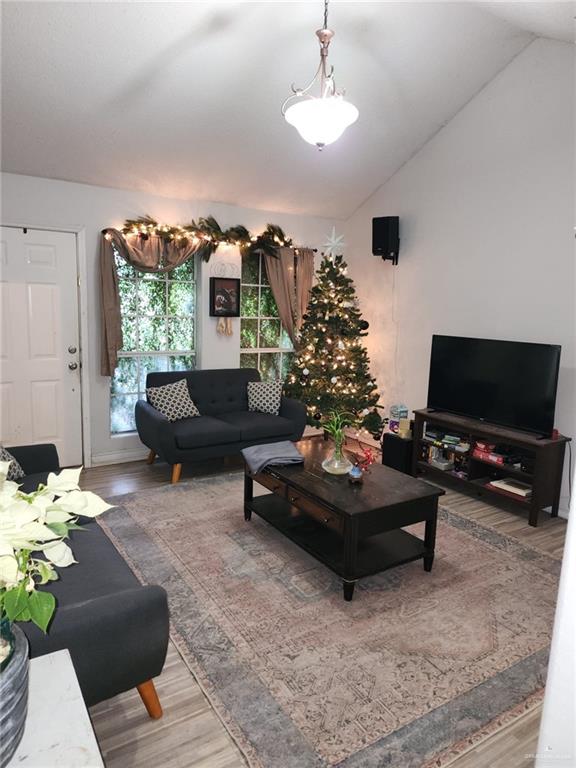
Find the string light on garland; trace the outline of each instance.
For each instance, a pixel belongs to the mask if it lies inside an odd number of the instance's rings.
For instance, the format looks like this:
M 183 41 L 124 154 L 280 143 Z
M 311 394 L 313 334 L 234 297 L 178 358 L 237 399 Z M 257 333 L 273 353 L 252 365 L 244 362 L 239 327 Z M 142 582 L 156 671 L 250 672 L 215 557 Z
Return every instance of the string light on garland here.
M 219 245 L 233 245 L 239 247 L 243 255 L 260 252 L 275 256 L 278 246 L 288 247 L 298 252 L 292 241 L 278 225 L 268 224 L 261 234 L 252 234 L 242 224 L 223 230 L 213 216 L 203 217 L 186 225 L 174 225 L 160 224 L 150 216 L 144 216 L 136 219 L 126 219 L 121 231 L 126 238 L 135 237 L 145 241 L 153 236 L 165 242 L 175 242 L 183 248 L 192 246 L 194 252 L 199 254 L 204 261 L 208 261 Z

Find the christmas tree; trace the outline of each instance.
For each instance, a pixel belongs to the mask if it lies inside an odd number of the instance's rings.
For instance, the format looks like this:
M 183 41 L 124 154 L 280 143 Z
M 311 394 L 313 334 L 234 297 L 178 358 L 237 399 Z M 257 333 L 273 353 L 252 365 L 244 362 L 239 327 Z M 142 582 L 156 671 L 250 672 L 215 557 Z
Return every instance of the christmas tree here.
M 375 380 L 370 376 L 368 356 L 360 338 L 366 336 L 369 324 L 362 318 L 353 282 L 347 275 L 347 267 L 342 255 L 328 256 L 324 255 L 305 315 L 292 368 L 285 385 L 285 393 L 306 403 L 308 423 L 317 426 L 331 411 L 350 412 L 357 416 L 359 426 L 378 436 L 382 421 L 375 408 L 379 398 Z

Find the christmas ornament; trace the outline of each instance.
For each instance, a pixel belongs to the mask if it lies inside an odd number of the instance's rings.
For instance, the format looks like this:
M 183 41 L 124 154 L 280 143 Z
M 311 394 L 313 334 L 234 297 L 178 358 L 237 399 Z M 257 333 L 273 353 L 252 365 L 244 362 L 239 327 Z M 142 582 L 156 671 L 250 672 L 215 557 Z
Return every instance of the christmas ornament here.
M 302 372 L 304 376 L 308 376 L 310 372 L 308 368 L 304 368 Z

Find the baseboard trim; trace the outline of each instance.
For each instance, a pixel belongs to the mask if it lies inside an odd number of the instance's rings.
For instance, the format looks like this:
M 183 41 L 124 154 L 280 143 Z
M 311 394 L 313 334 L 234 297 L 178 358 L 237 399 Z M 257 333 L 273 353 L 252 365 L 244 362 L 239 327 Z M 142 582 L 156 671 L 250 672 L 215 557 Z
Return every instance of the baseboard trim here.
M 143 448 L 121 451 L 104 453 L 92 455 L 92 466 L 99 466 L 122 463 L 126 463 L 142 459 L 145 460 L 149 452 L 148 448 L 142 447 Z

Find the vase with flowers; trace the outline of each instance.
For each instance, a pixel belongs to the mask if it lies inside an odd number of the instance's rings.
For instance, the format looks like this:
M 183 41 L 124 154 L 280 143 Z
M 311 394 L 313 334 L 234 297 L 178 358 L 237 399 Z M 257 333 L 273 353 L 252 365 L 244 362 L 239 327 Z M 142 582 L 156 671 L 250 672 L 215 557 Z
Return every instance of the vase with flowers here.
M 37 588 L 58 579 L 57 568 L 68 567 L 75 562 L 72 550 L 66 542 L 69 531 L 81 528 L 78 523 L 79 517 L 93 518 L 112 507 L 94 493 L 80 490 L 79 479 L 81 469 L 65 469 L 58 473 L 50 473 L 45 485 L 41 483 L 33 493 L 23 493 L 16 482 L 6 480 L 10 462 L 0 462 L 0 749 L 0 768 L 7 764 L 18 745 L 23 733 L 27 709 L 28 685 L 28 646 L 26 638 L 16 623 L 32 621 L 45 633 L 56 609 L 55 597 L 49 592 Z
M 343 475 L 348 473 L 353 465 L 344 454 L 343 448 L 345 441 L 345 428 L 354 424 L 356 420 L 354 413 L 331 411 L 328 415 L 322 422 L 322 427 L 327 434 L 331 437 L 334 443 L 334 449 L 331 454 L 322 463 L 322 467 L 327 473 L 338 475 Z

